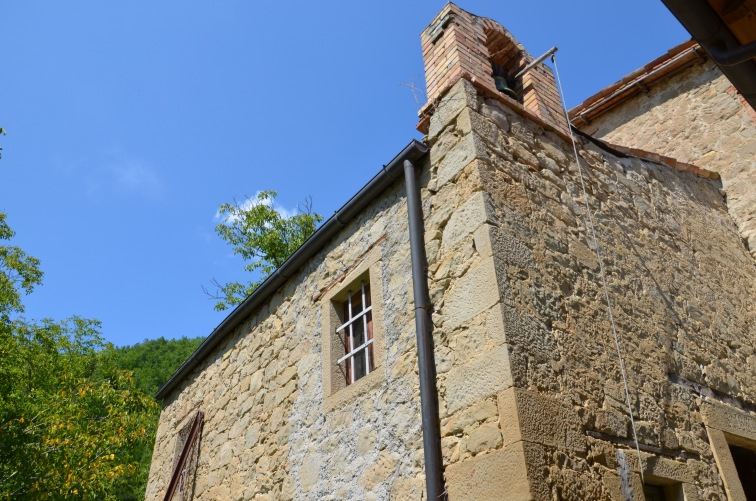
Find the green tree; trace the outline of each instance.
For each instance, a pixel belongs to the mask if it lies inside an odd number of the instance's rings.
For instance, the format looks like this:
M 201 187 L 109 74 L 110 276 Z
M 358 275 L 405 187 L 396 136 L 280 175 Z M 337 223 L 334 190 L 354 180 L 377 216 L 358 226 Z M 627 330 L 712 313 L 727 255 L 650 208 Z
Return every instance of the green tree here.
M 233 252 L 249 262 L 244 268 L 256 277 L 246 283 L 234 282 L 223 284 L 213 280 L 217 293 L 212 295 L 205 289 L 206 293 L 218 301 L 215 306 L 216 310 L 221 311 L 240 303 L 248 296 L 303 243 L 316 230 L 317 226 L 323 219 L 321 215 L 312 211 L 311 202 L 308 198 L 303 207 L 298 207 L 296 215 L 286 216 L 273 206 L 278 192 L 271 190 L 258 192 L 257 197 L 245 199 L 241 204 L 237 202 L 222 204 L 219 209 L 219 214 L 225 219 L 215 228 L 218 235 L 233 247 Z
M 0 371 L 4 376 L 3 395 L 0 400 L 0 497 L 114 499 L 117 485 L 130 484 L 139 469 L 138 446 L 153 441 L 158 408 L 154 400 L 135 389 L 132 374 L 108 366 L 103 359 L 105 345 L 99 334 L 97 321 L 75 318 L 59 323 L 44 319 L 41 323 L 14 322 L 1 344 L 8 349 L 0 362 Z
M 5 323 L 9 322 L 11 315 L 23 312 L 22 295 L 31 293 L 35 287 L 41 283 L 43 274 L 39 267 L 40 263 L 38 259 L 27 255 L 24 251 L 17 247 L 8 245 L 0 245 L 0 322 Z M 0 241 L 11 239 L 15 234 L 6 221 L 6 214 L 0 212 Z
M 23 311 L 22 294 L 28 294 L 42 279 L 39 261 L 11 245 L 0 245 L 0 498 L 49 499 L 116 499 L 116 492 L 126 493 L 120 499 L 137 498 L 143 495 L 136 486 L 143 444 L 153 442 L 159 408 L 155 401 L 135 388 L 132 374 L 118 369 L 107 361 L 107 346 L 99 335 L 99 322 L 76 317 L 59 323 L 48 319 L 39 322 L 27 322 L 17 316 Z M 14 234 L 0 212 L 0 240 L 9 240 Z
M 204 339 L 204 337 L 172 339 L 168 340 L 163 337 L 151 340 L 146 339 L 141 343 L 128 346 L 113 348 L 109 354 L 110 363 L 114 366 L 133 373 L 136 388 L 149 395 L 154 395 L 158 390 L 180 366 L 197 348 Z
M 134 345 L 108 349 L 108 364 L 133 374 L 135 387 L 146 395 L 154 395 L 157 391 L 195 350 L 205 338 L 185 338 L 167 340 L 162 337 L 152 340 L 145 340 Z M 149 440 L 137 443 L 131 450 L 134 464 L 138 464 L 138 469 L 134 477 L 126 478 L 116 486 L 115 493 L 118 500 L 135 500 L 142 499 L 147 483 L 154 445 L 154 429 L 159 417 L 159 412 L 155 412 L 154 420 L 151 424 Z

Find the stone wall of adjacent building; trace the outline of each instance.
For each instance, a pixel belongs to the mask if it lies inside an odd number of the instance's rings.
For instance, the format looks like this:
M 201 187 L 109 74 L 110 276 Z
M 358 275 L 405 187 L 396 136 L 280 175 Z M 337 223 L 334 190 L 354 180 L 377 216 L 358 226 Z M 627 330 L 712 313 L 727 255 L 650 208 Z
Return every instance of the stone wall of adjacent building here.
M 639 470 L 621 372 L 605 299 L 593 237 L 588 225 L 579 176 L 569 143 L 493 100 L 479 96 L 472 85 L 463 80 L 454 87 L 431 120 L 429 138 L 434 176 L 429 188 L 440 193 L 454 184 L 466 203 L 429 216 L 448 220 L 441 235 L 429 235 L 429 258 L 448 241 L 475 256 L 467 263 L 434 263 L 430 268 L 438 365 L 443 448 L 450 499 L 530 499 L 623 499 L 620 464 L 627 464 L 629 488 L 640 497 Z M 718 182 L 635 158 L 618 158 L 587 143 L 579 147 L 585 182 L 607 278 L 607 286 L 624 361 L 647 482 L 675 484 L 687 499 L 726 499 L 704 422 L 703 404 L 714 406 L 743 424 L 743 436 L 756 436 L 756 367 L 754 308 L 756 269 L 731 217 Z
M 752 255 L 756 256 L 756 153 L 756 112 L 745 101 L 712 61 L 692 66 L 679 74 L 651 86 L 646 93 L 639 94 L 603 114 L 582 129 L 590 134 L 615 144 L 648 150 L 717 172 L 721 175 L 723 187 L 727 195 L 728 208 L 739 227 L 743 237 L 748 243 Z

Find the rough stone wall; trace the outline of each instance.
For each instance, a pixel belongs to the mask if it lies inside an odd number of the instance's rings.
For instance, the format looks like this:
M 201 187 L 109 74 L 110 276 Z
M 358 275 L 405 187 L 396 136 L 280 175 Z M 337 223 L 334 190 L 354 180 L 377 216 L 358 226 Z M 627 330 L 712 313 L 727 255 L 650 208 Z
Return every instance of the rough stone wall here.
M 158 499 L 168 485 L 178 432 L 198 407 L 206 413 L 196 476 L 195 499 L 422 499 L 425 491 L 409 241 L 404 184 L 400 182 L 376 200 L 370 209 L 344 229 L 343 236 L 323 250 L 307 267 L 219 347 L 163 405 L 146 499 Z M 445 444 L 448 457 L 465 457 L 501 444 L 495 412 L 497 392 L 508 387 L 501 331 L 492 306 L 499 302 L 491 251 L 484 228 L 487 203 L 473 164 L 467 172 L 469 149 L 454 146 L 463 130 L 452 127 L 437 134 L 446 149 L 437 144 L 420 173 L 432 301 L 444 309 L 445 326 L 456 336 L 453 342 L 441 341 L 445 331 L 438 330 L 437 365 L 440 379 L 445 382 L 443 405 L 457 421 L 443 423 L 474 438 L 464 444 Z M 371 282 L 379 269 L 382 305 L 373 312 L 382 319 L 385 351 L 375 383 L 347 398 L 341 396 L 351 386 L 325 397 L 322 356 L 325 325 L 323 302 L 376 252 L 381 259 L 370 267 Z M 494 379 L 475 389 L 475 371 L 483 367 Z M 464 107 L 467 101 L 451 96 L 443 102 Z M 473 318 L 476 326 L 465 333 L 462 326 Z
M 570 144 L 494 100 L 482 97 L 473 85 L 462 79 L 440 100 L 430 120 L 428 142 L 432 147 L 421 177 L 445 475 L 450 499 L 621 499 L 620 463 L 626 463 L 637 495 L 639 466 L 632 453 L 628 415 L 595 256 L 584 220 L 581 192 Z M 407 221 L 403 182 L 396 184 L 230 337 L 164 402 L 146 498 L 159 499 L 169 481 L 178 432 L 198 407 L 206 413 L 194 489 L 195 499 L 423 499 L 424 477 Z M 680 483 L 687 499 L 726 499 L 702 417 L 701 405 L 719 405 L 727 417 L 705 424 L 721 433 L 756 427 L 753 414 L 691 391 L 694 383 L 753 407 L 756 396 L 754 311 L 756 269 L 738 236 L 717 183 L 638 159 L 618 159 L 587 144 L 580 149 L 624 354 L 647 476 Z M 323 300 L 374 252 L 381 282 L 385 355 L 375 385 L 334 406 L 326 405 L 323 375 Z
M 756 256 L 756 153 L 756 112 L 739 96 L 734 88 L 712 61 L 696 65 L 650 88 L 647 93 L 638 95 L 605 113 L 581 129 L 594 136 L 615 144 L 652 151 L 717 172 L 721 175 L 723 187 L 727 194 L 728 209 L 739 227 L 742 236 L 748 243 L 752 255 Z
M 195 407 L 206 412 L 194 490 L 194 500 L 236 499 L 419 499 L 424 483 L 418 381 L 414 371 L 416 363 L 406 207 L 401 184 L 387 192 L 369 211 L 345 228 L 343 236 L 329 246 L 267 304 L 218 347 L 216 353 L 197 368 L 178 391 L 166 400 L 162 411 L 146 499 L 161 499 L 170 477 L 177 434 Z M 378 254 L 384 294 L 382 318 L 386 345 L 385 361 L 375 369 L 383 374 L 373 388 L 330 410 L 324 407 L 323 370 L 321 361 L 323 294 L 360 261 L 371 247 Z
M 429 259 L 448 242 L 468 250 L 468 263 L 434 261 L 431 270 L 444 459 L 450 499 L 515 499 L 622 499 L 618 452 L 628 466 L 637 497 L 640 493 L 637 460 L 631 442 L 630 422 L 596 257 L 585 219 L 582 191 L 569 144 L 493 100 L 483 98 L 464 80 L 451 91 L 432 119 L 429 136 L 434 177 L 428 187 L 441 193 L 453 185 L 466 202 L 430 213 L 430 221 L 446 220 L 443 233 L 427 235 Z M 756 269 L 738 234 L 716 182 L 639 159 L 617 158 L 586 144 L 580 148 L 589 200 L 594 216 L 627 372 L 647 481 L 676 482 L 687 499 L 726 499 L 699 410 L 703 400 L 687 381 L 736 399 L 753 409 L 756 399 L 754 307 Z M 756 431 L 755 414 L 734 409 L 735 414 Z

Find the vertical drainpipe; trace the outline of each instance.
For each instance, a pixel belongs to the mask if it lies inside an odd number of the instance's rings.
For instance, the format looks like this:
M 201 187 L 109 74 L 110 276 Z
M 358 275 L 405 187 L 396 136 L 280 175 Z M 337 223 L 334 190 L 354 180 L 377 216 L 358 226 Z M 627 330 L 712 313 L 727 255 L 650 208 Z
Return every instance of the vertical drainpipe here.
M 434 501 L 445 499 L 444 484 L 442 470 L 442 461 L 435 368 L 429 306 L 429 299 L 425 266 L 426 262 L 422 211 L 419 191 L 416 184 L 414 166 L 408 159 L 403 162 L 404 167 L 408 212 L 415 313 L 422 424 L 425 465 L 427 500 Z

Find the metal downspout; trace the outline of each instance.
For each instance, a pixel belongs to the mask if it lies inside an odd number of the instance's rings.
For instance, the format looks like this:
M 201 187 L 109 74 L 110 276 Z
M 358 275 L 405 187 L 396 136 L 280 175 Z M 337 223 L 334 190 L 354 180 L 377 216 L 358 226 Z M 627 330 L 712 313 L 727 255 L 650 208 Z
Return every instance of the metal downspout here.
M 415 178 L 414 164 L 408 160 L 403 160 L 407 198 L 414 298 L 421 406 L 421 411 L 426 480 L 427 500 L 432 501 L 445 499 L 445 494 L 442 467 L 441 443 L 438 410 L 438 402 L 433 345 L 430 317 L 426 271 L 426 262 L 423 221 L 420 197 Z
M 736 47 L 725 49 L 719 46 L 713 46 L 709 48 L 709 53 L 714 59 L 716 63 L 722 66 L 734 66 L 746 62 L 751 59 L 756 58 L 756 41 Z
M 725 76 L 731 81 L 738 91 L 748 102 L 752 108 L 756 110 L 756 63 L 747 57 L 754 57 L 753 48 L 753 42 L 742 46 L 729 29 L 729 28 L 706 0 L 662 0 L 668 9 L 719 65 Z

